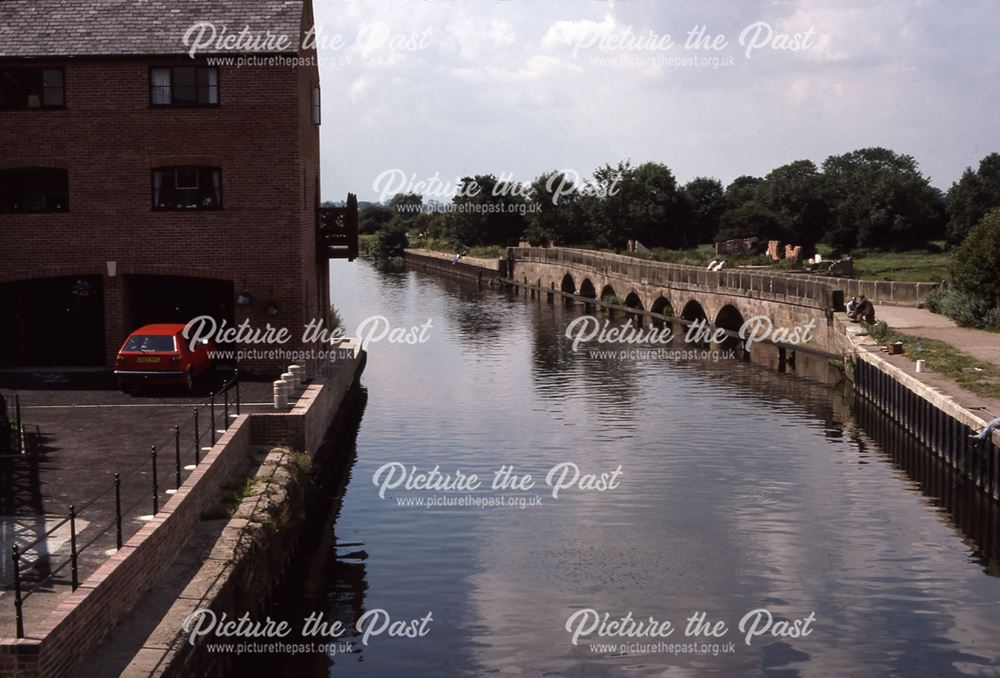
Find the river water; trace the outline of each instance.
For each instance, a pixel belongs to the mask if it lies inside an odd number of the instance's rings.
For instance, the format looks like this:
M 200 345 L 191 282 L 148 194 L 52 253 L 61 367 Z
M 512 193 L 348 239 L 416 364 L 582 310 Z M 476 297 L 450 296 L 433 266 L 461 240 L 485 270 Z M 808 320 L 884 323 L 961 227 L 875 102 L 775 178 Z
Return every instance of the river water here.
M 733 361 L 650 359 L 618 360 L 574 350 L 562 332 L 584 310 L 487 289 L 421 271 L 385 273 L 362 261 L 332 265 L 333 297 L 349 330 L 370 315 L 383 315 L 396 327 L 418 327 L 432 321 L 423 345 L 372 343 L 363 385 L 368 395 L 340 482 L 332 488 L 328 515 L 301 554 L 301 570 L 271 615 L 294 619 L 315 612 L 352 627 L 364 612 L 407 621 L 432 616 L 416 638 L 345 633 L 327 653 L 254 658 L 253 667 L 277 676 L 480 676 L 907 675 L 996 674 L 1000 657 L 1000 582 L 996 557 L 996 507 L 975 497 L 890 423 L 835 388 Z M 470 491 L 387 490 L 383 499 L 373 479 L 380 466 L 396 463 L 448 474 L 479 474 L 484 486 Z M 668 637 L 600 637 L 583 627 L 575 645 L 566 620 L 604 616 L 673 623 Z M 605 492 L 573 486 L 553 497 L 545 474 L 564 462 L 577 465 L 582 475 L 622 472 Z M 505 465 L 536 480 L 532 489 L 492 490 L 493 473 Z M 698 612 L 728 628 L 720 638 L 685 636 L 687 619 Z M 746 614 L 764 607 L 775 621 L 768 629 L 764 612 L 748 645 L 739 625 Z M 403 501 L 500 501 L 514 505 L 418 507 Z M 797 627 L 798 638 L 771 633 Z

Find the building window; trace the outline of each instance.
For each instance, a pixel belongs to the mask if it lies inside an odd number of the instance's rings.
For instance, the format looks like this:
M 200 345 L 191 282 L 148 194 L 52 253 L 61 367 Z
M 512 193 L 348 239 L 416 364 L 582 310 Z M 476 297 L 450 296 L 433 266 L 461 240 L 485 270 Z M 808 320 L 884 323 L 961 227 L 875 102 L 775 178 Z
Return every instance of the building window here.
M 318 86 L 313 88 L 312 93 L 312 124 L 317 127 L 321 125 L 321 90 Z
M 154 210 L 222 209 L 221 186 L 221 169 L 214 167 L 164 167 L 154 169 L 152 175 L 152 202 Z
M 64 169 L 34 168 L 0 170 L 0 212 L 6 213 L 49 212 L 68 211 L 68 172 Z
M 190 66 L 178 66 L 176 67 L 155 67 L 150 69 L 150 103 L 154 106 L 213 106 L 219 104 L 219 90 L 218 69 L 214 67 Z
M 61 68 L 12 68 L 0 70 L 0 110 L 18 110 L 63 108 L 65 104 L 64 73 Z

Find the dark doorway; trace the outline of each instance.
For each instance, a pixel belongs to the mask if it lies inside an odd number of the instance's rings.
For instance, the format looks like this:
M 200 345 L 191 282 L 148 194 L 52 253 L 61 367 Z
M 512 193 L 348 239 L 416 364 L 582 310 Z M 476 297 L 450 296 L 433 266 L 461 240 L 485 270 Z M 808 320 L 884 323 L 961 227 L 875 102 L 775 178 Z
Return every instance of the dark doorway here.
M 234 287 L 232 281 L 175 276 L 126 275 L 124 279 L 126 332 L 131 332 L 143 325 L 157 323 L 186 323 L 197 316 L 208 315 L 219 321 L 233 322 Z
M 69 276 L 37 279 L 0 285 L 0 317 L 4 318 L 3 326 L 14 330 L 0 332 L 0 365 L 7 367 L 74 366 L 98 366 L 104 363 L 104 317 L 102 280 L 100 276 Z

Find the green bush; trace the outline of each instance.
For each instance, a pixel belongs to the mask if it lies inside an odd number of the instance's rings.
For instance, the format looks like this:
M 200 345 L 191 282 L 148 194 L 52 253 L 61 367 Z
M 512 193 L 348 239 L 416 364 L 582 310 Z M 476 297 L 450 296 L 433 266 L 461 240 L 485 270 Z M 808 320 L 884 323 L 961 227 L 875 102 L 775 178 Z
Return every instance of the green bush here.
M 995 304 L 981 296 L 963 291 L 951 285 L 944 285 L 930 292 L 925 303 L 930 311 L 950 317 L 955 320 L 960 326 L 980 328 L 1000 328 L 1000 304 Z
M 372 254 L 377 261 L 385 263 L 403 257 L 404 249 L 408 247 L 407 229 L 405 224 L 399 221 L 394 221 L 377 233 L 375 242 L 372 248 Z
M 1000 304 L 1000 209 L 994 209 L 972 228 L 965 240 L 954 250 L 951 266 L 952 278 L 960 291 L 985 299 L 988 304 L 987 310 Z

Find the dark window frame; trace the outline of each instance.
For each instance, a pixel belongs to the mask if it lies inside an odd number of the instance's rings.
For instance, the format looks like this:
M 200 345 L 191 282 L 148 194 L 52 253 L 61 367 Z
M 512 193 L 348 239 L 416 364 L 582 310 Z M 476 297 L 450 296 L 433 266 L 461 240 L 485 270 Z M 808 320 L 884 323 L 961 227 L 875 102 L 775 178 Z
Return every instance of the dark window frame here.
M 36 107 L 25 106 L 7 107 L 0 104 L 0 112 L 23 111 L 62 110 L 67 109 L 67 93 L 65 67 L 59 66 L 33 66 L 18 66 L 0 67 L 0 72 L 37 72 L 39 77 L 39 87 L 40 105 Z M 56 105 L 45 105 L 45 71 L 56 71 L 60 73 L 62 97 L 62 104 Z
M 0 214 L 42 214 L 65 213 L 70 211 L 69 198 L 69 173 L 67 169 L 63 168 L 43 167 L 34 166 L 30 167 L 8 168 L 0 170 Z M 65 181 L 65 191 L 60 192 L 57 197 L 62 197 L 62 207 L 56 207 L 40 209 L 9 209 L 4 206 L 3 189 L 6 184 L 6 175 L 12 175 L 19 172 L 28 173 L 34 172 L 39 173 L 45 172 L 57 174 Z M 50 196 L 46 196 L 46 202 L 50 202 Z
M 311 98 L 311 119 L 313 127 L 321 127 L 322 123 L 322 111 L 321 88 L 319 84 L 313 84 Z
M 151 65 L 148 70 L 149 107 L 161 109 L 184 108 L 217 108 L 221 106 L 222 97 L 221 72 L 218 66 L 179 64 L 172 65 Z M 202 71 L 214 71 L 216 75 L 215 89 L 216 103 L 204 102 L 176 101 L 175 69 L 192 68 L 195 72 L 195 83 L 194 87 L 197 95 L 199 74 Z M 154 96 L 153 71 L 166 70 L 170 72 L 170 103 L 154 103 Z
M 224 208 L 223 187 L 223 175 L 221 166 L 201 165 L 170 165 L 151 168 L 150 179 L 151 210 L 158 212 L 183 212 L 220 211 Z M 176 189 L 176 172 L 181 171 L 191 171 L 198 170 L 200 182 L 203 173 L 208 173 L 208 179 L 214 183 L 212 173 L 218 173 L 218 188 L 217 199 L 213 205 L 209 206 L 197 205 L 179 207 L 175 204 L 171 206 L 158 206 L 157 199 L 156 172 L 170 172 L 175 180 L 174 191 L 181 190 L 195 190 L 193 189 Z

